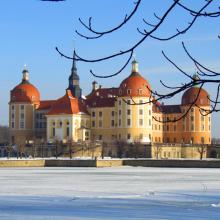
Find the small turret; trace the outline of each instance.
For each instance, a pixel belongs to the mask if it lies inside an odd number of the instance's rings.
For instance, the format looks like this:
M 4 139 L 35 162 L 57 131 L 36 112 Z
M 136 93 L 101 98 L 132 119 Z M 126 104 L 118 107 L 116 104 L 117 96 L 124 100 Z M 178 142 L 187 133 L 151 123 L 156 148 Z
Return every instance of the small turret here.
M 92 91 L 94 91 L 98 89 L 99 87 L 98 83 L 95 81 L 93 81 L 92 84 Z
M 26 65 L 25 65 L 23 70 L 22 73 L 23 74 L 22 83 L 29 83 L 29 72 L 26 68 Z
M 139 71 L 138 66 L 138 62 L 134 59 L 132 62 L 132 73 L 138 73 Z

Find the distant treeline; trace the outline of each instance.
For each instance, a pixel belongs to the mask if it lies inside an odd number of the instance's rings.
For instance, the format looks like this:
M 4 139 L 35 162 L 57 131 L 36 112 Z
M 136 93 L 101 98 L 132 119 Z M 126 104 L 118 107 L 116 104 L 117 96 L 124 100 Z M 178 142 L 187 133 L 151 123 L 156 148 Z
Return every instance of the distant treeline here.
M 9 142 L 9 128 L 6 126 L 0 126 L 0 144 L 10 143 Z

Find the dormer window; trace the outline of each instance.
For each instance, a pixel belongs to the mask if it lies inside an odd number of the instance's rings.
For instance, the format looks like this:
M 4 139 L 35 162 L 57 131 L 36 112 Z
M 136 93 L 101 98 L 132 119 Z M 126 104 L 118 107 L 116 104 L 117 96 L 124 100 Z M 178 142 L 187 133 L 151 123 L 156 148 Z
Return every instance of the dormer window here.
M 131 89 L 127 89 L 127 94 L 130 95 L 131 95 Z
M 143 90 L 142 89 L 138 89 L 138 94 L 141 95 L 143 94 Z

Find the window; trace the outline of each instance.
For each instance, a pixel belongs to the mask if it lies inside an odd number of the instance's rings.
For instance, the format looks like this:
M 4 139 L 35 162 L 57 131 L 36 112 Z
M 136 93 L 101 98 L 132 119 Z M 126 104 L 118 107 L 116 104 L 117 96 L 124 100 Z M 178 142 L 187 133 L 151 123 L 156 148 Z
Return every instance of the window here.
M 12 129 L 13 128 L 15 128 L 15 123 L 13 121 L 11 124 Z
M 131 110 L 129 109 L 127 109 L 127 115 L 130 115 L 131 114 Z
M 201 116 L 201 121 L 204 121 L 205 119 L 205 118 L 202 114 Z
M 24 113 L 21 113 L 20 116 L 21 119 L 24 119 Z
M 131 136 L 129 132 L 127 135 L 127 139 L 130 140 L 131 138 Z
M 151 126 L 151 119 L 149 119 L 149 126 Z
M 194 112 L 194 108 L 191 108 L 190 112 L 191 110 L 192 114 Z
M 201 126 L 201 131 L 204 131 L 205 129 L 205 127 L 203 123 Z
M 102 117 L 102 111 L 99 112 L 99 117 Z
M 114 120 L 111 120 L 111 126 L 114 127 Z
M 143 109 L 139 109 L 139 115 L 143 115 Z
M 176 138 L 174 138 L 174 143 L 176 143 Z
M 120 101 L 119 99 L 118 104 L 121 105 L 121 100 Z
M 53 126 L 52 132 L 52 136 L 55 137 L 55 128 Z
M 139 89 L 138 92 L 139 95 L 142 95 L 143 94 L 143 90 L 141 89 Z
M 169 131 L 169 125 L 167 125 L 166 128 L 167 131 Z
M 140 104 L 143 103 L 143 100 L 140 99 L 139 102 Z
M 142 140 L 143 138 L 143 136 L 142 132 L 139 136 L 139 139 Z
M 119 110 L 119 115 L 121 115 L 121 110 Z
M 130 126 L 131 124 L 131 119 L 127 119 L 127 126 Z
M 62 125 L 62 121 L 59 122 L 59 126 L 61 129 Z
M 176 125 L 174 125 L 174 131 L 176 131 Z
M 191 116 L 191 121 L 194 121 L 194 116 Z
M 130 95 L 131 95 L 131 89 L 127 89 L 127 94 Z
M 20 121 L 20 128 L 23 129 L 24 129 L 24 121 Z
M 92 121 L 92 127 L 95 127 L 95 121 Z
M 149 110 L 149 115 L 151 115 L 151 110 Z
M 114 111 L 112 111 L 111 114 L 112 117 L 114 117 Z
M 121 126 L 121 120 L 120 118 L 118 122 L 119 126 Z
M 13 120 L 15 117 L 14 113 L 13 112 L 11 116 Z
M 127 100 L 127 103 L 130 107 L 131 101 L 131 100 Z
M 119 91 L 119 95 L 122 95 L 122 90 L 120 89 Z
M 102 135 L 99 135 L 99 140 L 102 140 Z
M 85 140 L 89 140 L 89 132 L 87 130 L 85 133 Z
M 102 127 L 102 120 L 99 120 L 99 127 Z
M 11 107 L 12 110 L 15 110 L 15 106 L 13 104 Z
M 70 135 L 70 128 L 68 126 L 66 129 L 66 136 L 69 137 Z
M 21 105 L 20 108 L 22 110 L 24 110 L 24 105 Z
M 204 144 L 204 137 L 201 137 L 201 143 Z
M 143 119 L 139 119 L 139 126 L 143 126 Z
M 164 152 L 164 156 L 166 159 L 166 152 Z
M 155 124 L 155 130 L 157 130 L 157 124 Z
M 95 117 L 95 112 L 93 111 L 92 113 L 92 117 Z
M 191 124 L 191 131 L 194 131 L 194 124 Z
M 118 135 L 119 139 L 121 139 L 121 134 Z

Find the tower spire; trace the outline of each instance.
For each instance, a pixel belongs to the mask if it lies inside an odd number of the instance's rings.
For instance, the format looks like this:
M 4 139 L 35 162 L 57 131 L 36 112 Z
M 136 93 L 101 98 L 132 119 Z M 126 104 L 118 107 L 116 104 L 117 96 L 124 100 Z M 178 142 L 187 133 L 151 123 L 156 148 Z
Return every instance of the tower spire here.
M 73 61 L 72 66 L 71 75 L 77 75 L 77 71 L 76 62 L 76 55 L 75 50 L 74 48 L 73 57 Z
M 71 75 L 69 77 L 69 85 L 68 89 L 71 90 L 73 96 L 79 98 L 81 98 L 81 89 L 79 85 L 79 77 L 77 73 L 76 61 L 77 57 L 76 55 L 75 48 L 73 54 L 73 59 L 71 71 Z

